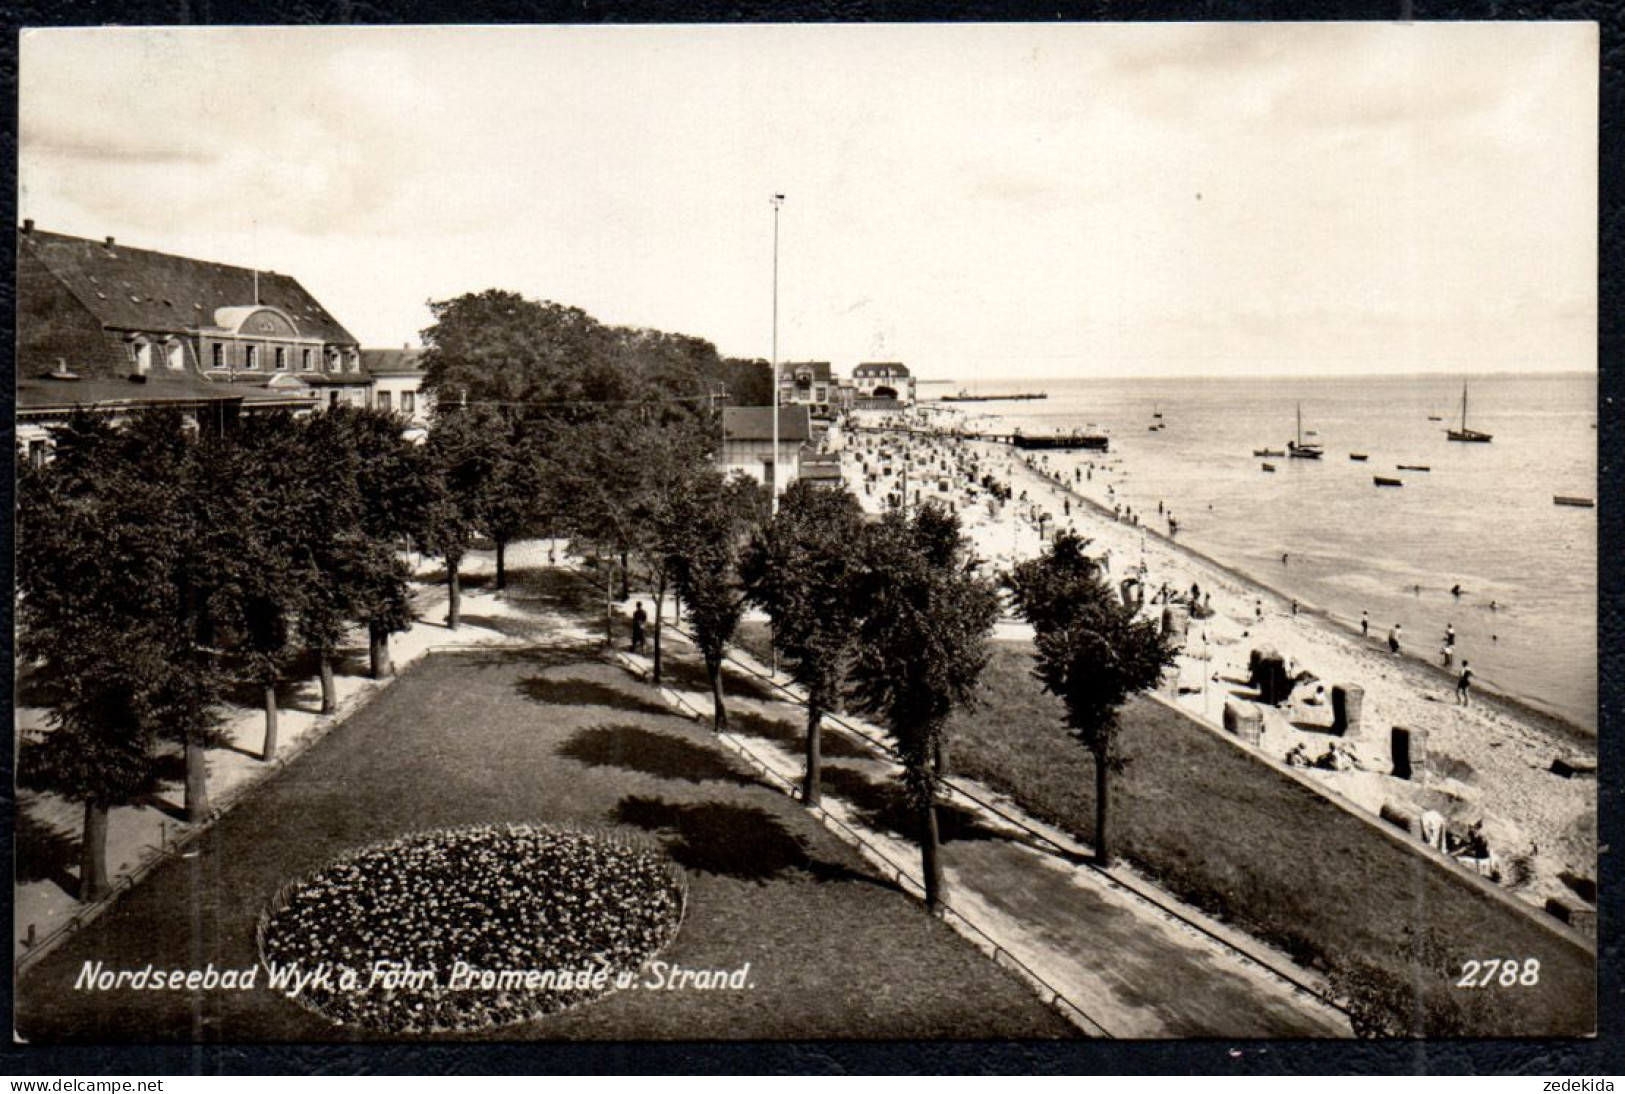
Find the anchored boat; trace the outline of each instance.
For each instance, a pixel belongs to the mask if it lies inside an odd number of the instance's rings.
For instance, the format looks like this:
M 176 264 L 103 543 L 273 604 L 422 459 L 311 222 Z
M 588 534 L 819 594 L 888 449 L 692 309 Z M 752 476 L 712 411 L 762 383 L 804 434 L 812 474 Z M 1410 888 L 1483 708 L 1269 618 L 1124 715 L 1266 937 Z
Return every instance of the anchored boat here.
M 1555 505 L 1575 507 L 1592 508 L 1596 505 L 1594 499 L 1585 497 L 1556 495 L 1553 500 Z
M 1354 461 L 1363 462 L 1368 459 L 1368 454 L 1364 453 L 1355 453 L 1351 452 L 1349 455 L 1350 460 Z
M 1308 459 L 1321 459 L 1323 454 L 1323 447 L 1317 442 L 1305 442 L 1301 418 L 1301 402 L 1297 410 L 1297 438 L 1293 441 L 1287 443 L 1287 453 L 1291 458 Z
M 1374 484 L 1379 487 L 1400 487 L 1404 484 L 1400 479 L 1381 476 L 1374 476 Z
M 1467 387 L 1464 382 L 1462 401 L 1461 428 L 1447 430 L 1447 438 L 1451 441 L 1477 443 L 1490 443 L 1493 435 L 1470 429 L 1466 425 L 1467 399 Z

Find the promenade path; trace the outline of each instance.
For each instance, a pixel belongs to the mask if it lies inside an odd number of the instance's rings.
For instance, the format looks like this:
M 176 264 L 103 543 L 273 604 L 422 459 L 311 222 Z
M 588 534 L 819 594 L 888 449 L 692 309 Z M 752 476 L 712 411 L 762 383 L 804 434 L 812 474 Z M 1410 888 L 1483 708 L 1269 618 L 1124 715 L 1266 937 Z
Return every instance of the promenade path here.
M 1242 1037 L 1351 1037 L 1346 1016 L 1298 985 L 1314 979 L 1250 939 L 1244 939 L 1137 878 L 1119 880 L 1091 866 L 1088 849 L 999 801 L 997 812 L 958 793 L 939 807 L 947 902 L 972 935 L 997 944 L 1056 990 L 1105 1034 L 1121 1038 Z M 921 874 L 912 816 L 900 795 L 899 767 L 872 745 L 884 732 L 843 715 L 856 734 L 826 719 L 822 809 L 867 844 L 866 854 L 890 871 L 901 870 L 918 892 Z M 725 692 L 730 724 L 725 738 L 774 774 L 780 786 L 798 786 L 804 767 L 804 708 L 765 681 L 766 669 L 756 666 L 761 675 L 730 670 Z M 697 651 L 687 639 L 667 628 L 665 638 L 667 698 L 709 722 L 712 702 Z M 993 803 L 1000 796 L 967 780 L 955 779 L 982 802 Z M 622 655 L 627 664 L 646 671 L 647 658 Z M 735 652 L 737 664 L 754 664 L 746 654 Z M 1274 970 L 1290 972 L 1297 985 Z

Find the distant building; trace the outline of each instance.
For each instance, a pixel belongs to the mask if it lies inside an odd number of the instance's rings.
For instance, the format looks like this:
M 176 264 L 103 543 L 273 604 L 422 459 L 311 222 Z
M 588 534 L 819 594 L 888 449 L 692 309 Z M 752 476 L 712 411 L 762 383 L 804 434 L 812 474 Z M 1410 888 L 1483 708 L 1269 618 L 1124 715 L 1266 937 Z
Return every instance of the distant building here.
M 399 349 L 365 349 L 361 351 L 362 369 L 371 376 L 373 383 L 373 405 L 379 409 L 391 411 L 401 416 L 409 429 L 426 429 L 432 409 L 432 396 L 421 390 L 423 349 L 405 346 Z
M 839 455 L 832 453 L 822 453 L 802 452 L 799 468 L 799 478 L 819 485 L 838 489 L 842 487 L 844 481 Z
M 895 400 L 903 406 L 912 406 L 915 402 L 915 381 L 905 365 L 895 362 L 867 362 L 859 364 L 853 371 L 852 382 L 855 391 L 855 399 L 860 407 L 868 400 Z
M 221 428 L 239 413 L 275 407 L 309 410 L 320 402 L 365 401 L 371 380 L 361 371 L 357 341 L 293 277 L 118 245 L 112 237 L 100 241 L 38 231 L 26 220 L 18 235 L 17 296 L 17 442 L 32 459 L 43 458 L 47 427 L 80 407 L 117 416 L 148 406 L 180 406 L 202 425 Z
M 807 405 L 820 415 L 829 413 L 835 401 L 837 381 L 833 375 L 830 362 L 824 361 L 788 362 L 780 364 L 780 388 L 779 401 L 781 405 Z
M 777 467 L 776 487 L 780 493 L 799 477 L 802 447 L 812 438 L 810 410 L 805 406 L 781 406 L 778 410 L 779 447 L 775 454 L 773 443 L 773 407 L 727 407 L 723 409 L 723 426 L 724 440 L 720 461 L 723 474 L 740 472 L 765 485 Z

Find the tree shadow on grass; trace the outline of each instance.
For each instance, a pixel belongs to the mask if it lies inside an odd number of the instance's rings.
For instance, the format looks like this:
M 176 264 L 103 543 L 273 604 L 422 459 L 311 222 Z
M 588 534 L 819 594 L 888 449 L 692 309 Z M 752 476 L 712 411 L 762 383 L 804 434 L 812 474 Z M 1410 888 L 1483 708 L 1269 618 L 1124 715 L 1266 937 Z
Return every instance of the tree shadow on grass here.
M 672 658 L 668 651 L 662 666 L 663 683 L 678 690 L 697 691 L 709 695 L 711 684 L 702 662 L 698 660 L 679 660 Z M 733 697 L 749 698 L 764 702 L 784 701 L 784 695 L 764 681 L 744 675 L 725 666 L 723 680 L 724 701 Z
M 549 629 L 544 622 L 525 617 L 471 614 L 465 612 L 460 614 L 461 624 L 493 631 L 506 637 L 526 639 L 532 639 L 545 637 Z
M 647 774 L 659 778 L 696 783 L 719 781 L 744 786 L 758 785 L 755 781 L 734 768 L 720 752 L 672 735 L 633 725 L 598 725 L 581 730 L 564 743 L 559 750 L 561 755 L 590 767 L 615 767 Z
M 675 804 L 658 798 L 626 797 L 615 807 L 613 820 L 665 836 L 670 857 L 687 869 L 761 883 L 789 870 L 805 871 L 819 881 L 854 881 L 894 888 L 892 882 L 811 856 L 802 840 L 787 830 L 778 819 L 758 807 L 717 802 Z
M 919 811 L 907 801 L 901 781 L 896 779 L 876 781 L 857 769 L 845 766 L 828 766 L 821 772 L 825 793 L 841 798 L 853 806 L 863 823 L 912 840 L 919 836 Z M 939 839 L 944 843 L 966 840 L 1007 839 L 1018 841 L 1016 837 L 988 827 L 973 813 L 951 803 L 939 802 L 937 808 Z
M 64 833 L 31 814 L 27 808 L 20 807 L 15 813 L 16 825 L 14 834 L 15 876 L 18 883 L 46 881 L 56 885 L 69 895 L 77 898 L 78 885 L 77 870 L 80 841 L 77 836 Z
M 665 705 L 648 700 L 600 682 L 577 679 L 552 679 L 542 676 L 532 676 L 516 682 L 515 687 L 523 695 L 532 701 L 545 704 L 575 706 L 597 706 L 637 714 L 668 715 L 672 713 Z
M 729 711 L 728 732 L 769 740 L 797 756 L 805 753 L 806 722 L 795 723 L 773 719 L 750 711 Z M 827 721 L 820 735 L 820 749 L 823 757 L 829 759 L 873 759 L 875 754 L 836 731 L 832 731 Z
M 507 594 L 510 598 L 527 602 L 566 615 L 592 615 L 601 619 L 603 611 L 602 591 L 591 588 L 581 577 L 560 569 L 546 568 L 537 570 L 510 571 Z

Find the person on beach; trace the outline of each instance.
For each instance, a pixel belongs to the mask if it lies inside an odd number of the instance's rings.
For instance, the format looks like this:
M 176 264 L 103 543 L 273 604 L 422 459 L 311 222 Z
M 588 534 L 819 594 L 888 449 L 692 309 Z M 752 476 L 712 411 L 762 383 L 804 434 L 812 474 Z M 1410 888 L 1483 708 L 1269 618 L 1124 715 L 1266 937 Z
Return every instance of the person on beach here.
M 1388 643 L 1391 653 L 1398 655 L 1401 649 L 1400 636 L 1401 626 L 1396 623 L 1391 629 L 1388 636 Z
M 1255 600 L 1255 609 L 1256 619 L 1258 622 L 1262 622 L 1264 614 L 1261 599 Z
M 1299 612 L 1299 605 L 1295 597 L 1291 602 L 1291 611 L 1293 616 L 1296 617 Z
M 1457 703 L 1464 706 L 1470 705 L 1469 695 L 1471 680 L 1473 674 L 1468 661 L 1464 660 L 1461 673 L 1458 678 L 1456 690 Z
M 1369 618 L 1368 611 L 1362 609 L 1361 624 L 1362 637 L 1369 638 Z
M 1283 565 L 1287 565 L 1289 562 L 1289 554 L 1284 551 L 1281 557 L 1281 561 Z
M 1451 590 L 1452 595 L 1459 598 L 1462 594 L 1462 589 L 1459 583 L 1454 585 Z
M 1445 634 L 1444 641 L 1446 645 L 1453 645 L 1455 641 L 1455 633 L 1453 623 L 1447 623 L 1447 628 Z
M 1441 654 L 1443 666 L 1447 668 L 1451 667 L 1453 660 L 1454 647 L 1452 642 L 1447 639 L 1441 650 Z
M 643 653 L 646 645 L 645 632 L 645 627 L 648 617 L 640 600 L 635 605 L 635 610 L 632 617 L 631 638 L 631 652 Z

